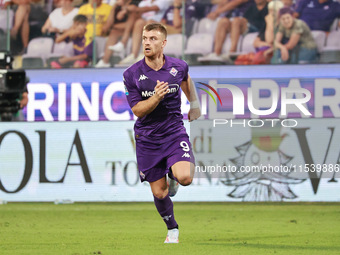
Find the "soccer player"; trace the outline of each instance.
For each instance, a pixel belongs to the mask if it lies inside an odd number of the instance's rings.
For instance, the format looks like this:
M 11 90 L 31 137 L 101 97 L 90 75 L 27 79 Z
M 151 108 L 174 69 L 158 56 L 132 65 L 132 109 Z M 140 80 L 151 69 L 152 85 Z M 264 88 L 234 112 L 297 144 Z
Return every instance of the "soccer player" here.
M 193 83 L 189 76 L 187 63 L 181 60 L 163 55 L 163 50 L 166 44 L 167 31 L 164 26 L 158 23 L 147 24 L 143 29 L 142 40 L 144 58 L 128 68 L 123 75 L 127 99 L 132 111 L 138 118 L 134 126 L 136 145 L 137 162 L 141 181 L 149 181 L 154 198 L 154 202 L 157 209 L 167 226 L 168 232 L 165 243 L 178 243 L 179 230 L 173 211 L 173 204 L 169 196 L 175 195 L 179 183 L 184 186 L 191 184 L 194 172 L 194 158 L 188 135 L 183 124 L 181 110 L 181 99 L 180 86 L 190 103 L 190 110 L 188 114 L 189 122 L 200 117 L 199 104 Z M 166 174 L 171 178 L 167 184 Z

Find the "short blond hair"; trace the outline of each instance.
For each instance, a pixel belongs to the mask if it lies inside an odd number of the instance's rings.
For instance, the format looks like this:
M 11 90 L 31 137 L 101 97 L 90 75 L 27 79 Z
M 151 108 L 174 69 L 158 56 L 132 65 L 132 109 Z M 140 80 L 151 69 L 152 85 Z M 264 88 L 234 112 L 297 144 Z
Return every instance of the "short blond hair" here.
M 277 10 L 277 11 L 284 7 L 284 5 L 282 1 L 278 0 L 274 0 L 270 1 L 268 5 L 268 9 Z
M 143 30 L 148 32 L 153 30 L 158 31 L 163 34 L 166 39 L 167 37 L 167 32 L 166 27 L 159 23 L 150 23 L 152 24 L 148 24 L 144 26 Z

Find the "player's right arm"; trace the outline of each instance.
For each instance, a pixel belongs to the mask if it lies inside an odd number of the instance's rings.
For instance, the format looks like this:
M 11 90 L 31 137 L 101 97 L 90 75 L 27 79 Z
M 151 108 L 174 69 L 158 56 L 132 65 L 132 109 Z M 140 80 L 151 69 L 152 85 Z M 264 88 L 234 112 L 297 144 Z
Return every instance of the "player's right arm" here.
M 166 94 L 168 89 L 168 83 L 166 82 L 161 82 L 157 80 L 157 84 L 155 87 L 155 91 L 154 95 L 150 97 L 146 100 L 140 101 L 134 106 L 131 109 L 136 116 L 140 118 L 141 118 L 150 113 L 155 109 Z
M 154 89 L 155 92 L 153 96 L 149 97 L 147 100 L 143 100 L 137 87 L 129 73 L 124 73 L 124 84 L 126 88 L 126 93 L 127 99 L 133 113 L 139 118 L 141 118 L 150 113 L 155 109 L 166 94 L 168 89 L 168 82 L 163 82 L 158 81 Z

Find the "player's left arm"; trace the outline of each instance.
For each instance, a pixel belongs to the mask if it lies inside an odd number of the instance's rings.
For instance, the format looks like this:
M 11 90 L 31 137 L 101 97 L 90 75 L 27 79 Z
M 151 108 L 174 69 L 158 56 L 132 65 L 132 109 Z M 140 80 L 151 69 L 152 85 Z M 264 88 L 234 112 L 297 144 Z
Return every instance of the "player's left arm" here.
M 182 81 L 181 85 L 181 89 L 182 89 L 187 98 L 190 103 L 190 109 L 188 115 L 189 122 L 190 122 L 197 119 L 201 116 L 200 104 L 199 103 L 198 98 L 195 87 L 194 83 L 191 78 L 189 74 L 188 73 L 188 77 L 186 81 Z

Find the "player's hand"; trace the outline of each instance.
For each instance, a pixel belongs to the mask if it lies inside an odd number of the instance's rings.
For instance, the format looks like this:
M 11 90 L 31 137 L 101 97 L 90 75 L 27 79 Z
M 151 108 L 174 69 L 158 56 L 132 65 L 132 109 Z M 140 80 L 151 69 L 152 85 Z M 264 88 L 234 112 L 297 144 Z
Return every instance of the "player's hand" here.
M 197 119 L 201 116 L 201 113 L 200 108 L 191 108 L 189 111 L 188 116 L 189 122 L 190 122 Z
M 158 80 L 157 81 L 157 85 L 156 85 L 154 90 L 155 92 L 154 96 L 156 96 L 156 98 L 160 101 L 162 100 L 167 93 L 168 87 L 168 83 L 163 81 L 162 82 Z

